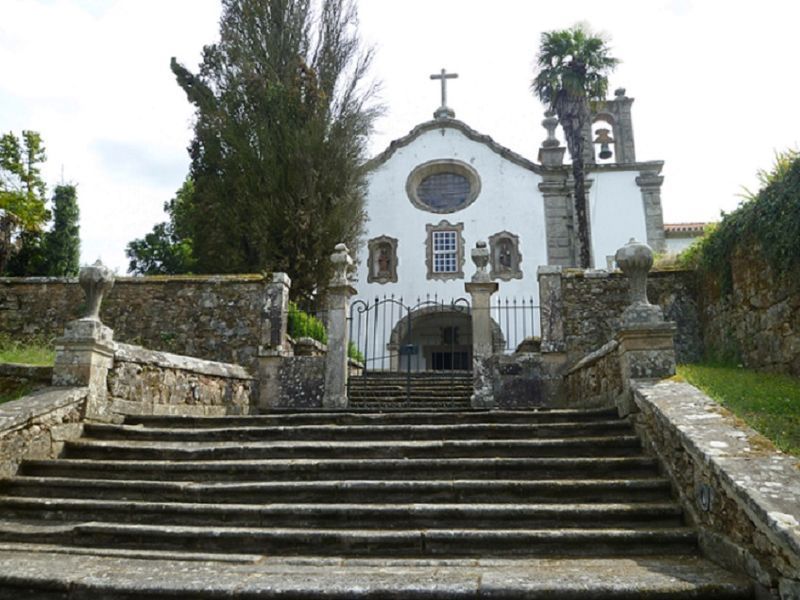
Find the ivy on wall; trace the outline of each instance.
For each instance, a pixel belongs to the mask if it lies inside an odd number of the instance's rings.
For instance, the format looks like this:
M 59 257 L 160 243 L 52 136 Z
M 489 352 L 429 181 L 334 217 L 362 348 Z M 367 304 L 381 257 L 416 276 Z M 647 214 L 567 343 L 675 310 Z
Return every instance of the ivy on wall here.
M 716 278 L 724 295 L 732 292 L 732 259 L 737 250 L 744 248 L 751 252 L 757 246 L 774 271 L 788 279 L 800 277 L 800 151 L 790 150 L 777 155 L 774 167 L 769 171 L 759 171 L 759 178 L 762 188 L 756 193 L 746 192 L 744 200 L 736 210 L 723 216 L 722 220 L 699 241 L 681 255 L 681 264 L 696 267 L 706 276 Z

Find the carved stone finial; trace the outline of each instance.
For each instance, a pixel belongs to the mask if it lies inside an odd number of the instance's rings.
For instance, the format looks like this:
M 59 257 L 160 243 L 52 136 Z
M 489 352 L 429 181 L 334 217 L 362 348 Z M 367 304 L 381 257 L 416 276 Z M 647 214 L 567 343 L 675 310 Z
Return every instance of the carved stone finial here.
M 544 148 L 554 148 L 559 147 L 560 143 L 556 137 L 555 132 L 558 124 L 558 120 L 555 116 L 554 112 L 550 110 L 545 112 L 545 117 L 542 122 L 542 126 L 547 130 L 547 139 L 542 142 L 541 146 Z
M 616 89 L 614 93 L 617 98 L 624 98 L 626 95 L 626 89 L 622 87 Z
M 653 251 L 647 244 L 639 242 L 632 238 L 629 242 L 615 253 L 615 260 L 620 268 L 630 280 L 630 304 L 623 312 L 623 322 L 627 324 L 640 324 L 660 322 L 664 321 L 661 307 L 650 304 L 647 298 L 647 276 L 654 262 Z
M 333 286 L 345 286 L 349 285 L 348 274 L 354 264 L 347 247 L 344 243 L 340 243 L 335 246 L 335 251 L 330 257 L 334 267 L 334 275 L 330 285 Z
M 490 282 L 491 280 L 490 276 L 487 270 L 487 266 L 489 262 L 490 252 L 485 241 L 480 241 L 476 242 L 476 247 L 471 250 L 471 258 L 476 267 L 476 271 L 471 280 L 472 282 L 479 283 Z
M 89 320 L 100 321 L 99 313 L 103 298 L 108 291 L 113 287 L 115 279 L 113 271 L 107 267 L 98 259 L 93 265 L 82 267 L 79 274 L 79 282 L 86 296 L 87 310 L 83 318 Z

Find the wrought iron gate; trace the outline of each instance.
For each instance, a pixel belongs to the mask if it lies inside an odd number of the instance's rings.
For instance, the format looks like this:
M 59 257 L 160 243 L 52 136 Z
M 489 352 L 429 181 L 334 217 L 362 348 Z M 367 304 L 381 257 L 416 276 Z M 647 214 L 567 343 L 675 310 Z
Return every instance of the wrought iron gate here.
M 417 300 L 416 304 L 408 305 L 400 298 L 387 296 L 372 301 L 356 300 L 350 306 L 350 340 L 360 354 L 364 368 L 360 377 L 350 377 L 351 391 L 353 382 L 378 393 L 390 393 L 398 400 L 410 401 L 415 387 L 435 381 L 444 386 L 449 378 L 451 384 L 459 377 L 471 374 L 472 362 L 471 319 L 469 302 L 464 298 L 444 301 L 435 296 Z

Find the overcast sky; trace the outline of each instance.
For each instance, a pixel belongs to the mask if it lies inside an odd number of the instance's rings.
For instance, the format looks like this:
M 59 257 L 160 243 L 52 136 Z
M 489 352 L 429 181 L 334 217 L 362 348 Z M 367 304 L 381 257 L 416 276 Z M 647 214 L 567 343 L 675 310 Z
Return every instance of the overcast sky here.
M 428 77 L 444 67 L 460 76 L 448 86 L 449 103 L 459 119 L 534 161 L 545 132 L 541 127 L 543 108 L 528 92 L 540 32 L 584 22 L 609 35 L 614 54 L 623 61 L 610 79 L 610 90 L 623 86 L 632 98 L 638 160 L 665 160 L 663 203 L 666 222 L 714 220 L 738 204 L 741 187 L 756 188 L 755 170 L 771 166 L 775 151 L 797 146 L 800 141 L 800 79 L 797 75 L 799 4 L 797 0 L 726 1 L 722 0 L 623 0 L 552 2 L 524 0 L 359 0 L 362 36 L 378 50 L 373 75 L 383 83 L 382 98 L 388 109 L 371 143 L 372 155 L 432 115 L 439 103 L 439 84 Z M 162 207 L 180 185 L 188 170 L 187 146 L 191 136 L 192 110 L 168 68 L 171 55 L 194 70 L 203 45 L 214 41 L 218 35 L 219 0 L 0 0 L 0 132 L 40 131 L 47 149 L 45 176 L 50 190 L 62 179 L 77 184 L 81 213 L 82 262 L 101 259 L 121 272 L 126 272 L 125 245 L 165 218 Z

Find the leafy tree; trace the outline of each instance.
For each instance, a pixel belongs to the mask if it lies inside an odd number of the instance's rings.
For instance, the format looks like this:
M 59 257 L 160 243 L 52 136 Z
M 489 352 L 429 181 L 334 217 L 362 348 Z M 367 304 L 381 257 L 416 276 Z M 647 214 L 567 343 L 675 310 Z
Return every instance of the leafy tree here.
M 320 0 L 315 11 L 310 0 L 223 0 L 219 43 L 205 47 L 199 71 L 196 75 L 172 59 L 171 69 L 196 110 L 194 137 L 189 149 L 195 191 L 188 216 L 198 272 L 248 272 L 270 270 L 287 272 L 293 279 L 293 295 L 307 296 L 323 290 L 332 273 L 329 256 L 338 241 L 356 247 L 365 216 L 364 209 L 366 139 L 381 108 L 373 103 L 376 87 L 365 82 L 373 52 L 363 49 L 357 33 L 357 11 L 353 0 Z
M 611 57 L 609 47 L 603 38 L 592 34 L 586 26 L 579 24 L 569 29 L 542 33 L 537 62 L 538 71 L 531 86 L 535 95 L 556 114 L 563 129 L 568 149 L 572 159 L 572 169 L 575 182 L 574 203 L 580 249 L 580 267 L 587 268 L 591 266 L 588 223 L 586 211 L 586 195 L 584 173 L 584 151 L 587 141 L 585 137 L 591 119 L 590 102 L 605 98 L 608 85 L 607 74 L 619 63 L 618 59 Z
M 195 262 L 192 253 L 192 241 L 189 217 L 193 200 L 194 182 L 188 177 L 174 197 L 163 205 L 169 217 L 169 221 L 157 224 L 144 238 L 134 240 L 127 245 L 126 255 L 129 259 L 129 272 L 144 275 L 189 273 L 193 271 Z
M 10 260 L 20 249 L 25 238 L 40 244 L 38 236 L 44 223 L 50 218 L 46 206 L 46 187 L 41 177 L 40 166 L 46 158 L 45 149 L 39 134 L 32 131 L 23 131 L 21 140 L 10 132 L 0 137 L 0 273 L 6 272 Z

